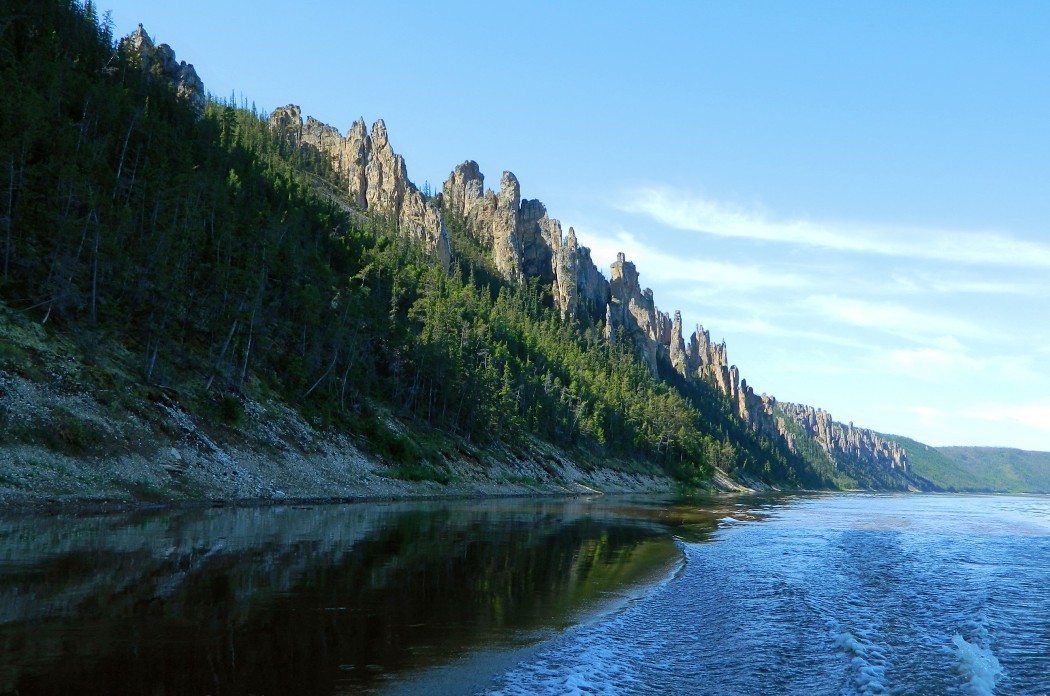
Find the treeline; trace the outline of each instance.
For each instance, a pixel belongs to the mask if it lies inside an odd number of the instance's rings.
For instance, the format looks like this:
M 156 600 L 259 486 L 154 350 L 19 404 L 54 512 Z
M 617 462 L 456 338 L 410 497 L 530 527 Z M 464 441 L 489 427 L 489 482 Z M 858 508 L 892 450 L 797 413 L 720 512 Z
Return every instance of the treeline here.
M 0 295 L 5 303 L 76 339 L 87 362 L 103 362 L 116 350 L 131 350 L 138 379 L 179 395 L 189 406 L 218 402 L 230 405 L 233 420 L 242 394 L 276 394 L 321 422 L 379 441 L 386 437 L 375 412 L 384 410 L 420 427 L 477 443 L 519 443 L 532 436 L 567 447 L 657 463 L 685 481 L 700 481 L 716 466 L 786 483 L 820 485 L 795 460 L 736 421 L 725 401 L 704 387 L 655 380 L 624 342 L 606 342 L 600 324 L 562 322 L 550 308 L 549 287 L 509 285 L 498 279 L 457 221 L 448 221 L 456 258 L 449 273 L 383 223 L 313 194 L 318 182 L 332 176 L 324 161 L 307 150 L 295 150 L 269 132 L 264 115 L 245 105 L 211 99 L 200 119 L 163 82 L 144 75 L 136 58 L 119 49 L 110 25 L 92 7 L 67 0 L 39 0 L 29 4 L 4 1 L 0 19 L 0 204 Z

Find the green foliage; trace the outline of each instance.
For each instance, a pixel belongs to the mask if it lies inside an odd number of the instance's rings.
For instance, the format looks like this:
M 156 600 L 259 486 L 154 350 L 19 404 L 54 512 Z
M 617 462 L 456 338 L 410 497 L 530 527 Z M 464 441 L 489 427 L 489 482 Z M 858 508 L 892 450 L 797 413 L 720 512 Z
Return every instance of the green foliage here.
M 948 483 L 957 490 L 982 491 L 1010 493 L 1050 493 L 1050 453 L 1018 450 L 1010 448 L 982 447 L 941 447 L 934 450 L 948 461 L 951 468 L 944 469 L 952 474 L 952 478 L 931 478 L 934 482 L 945 487 L 943 483 Z
M 350 216 L 315 190 L 333 191 L 331 165 L 313 149 L 294 146 L 268 128 L 266 115 L 230 101 L 209 101 L 201 120 L 161 81 L 144 75 L 135 57 L 116 49 L 109 29 L 71 1 L 39 0 L 11 17 L 0 39 L 0 221 L 0 299 L 73 340 L 89 363 L 105 362 L 109 351 L 128 349 L 144 384 L 193 394 L 188 401 L 216 405 L 218 419 L 233 426 L 242 420 L 241 394 L 251 385 L 278 395 L 322 424 L 351 430 L 402 478 L 443 480 L 441 449 L 415 434 L 470 444 L 524 446 L 533 437 L 599 458 L 607 454 L 652 463 L 690 485 L 702 485 L 715 467 L 786 485 L 828 485 L 829 475 L 754 433 L 735 416 L 727 400 L 706 385 L 651 375 L 625 340 L 607 342 L 595 317 L 566 323 L 552 311 L 551 290 L 535 283 L 517 287 L 502 280 L 464 220 L 446 220 L 456 259 L 449 273 L 382 220 Z M 410 425 L 412 437 L 394 431 L 373 414 L 377 408 Z M 70 429 L 63 438 L 75 448 L 82 435 Z
M 149 481 L 143 480 L 138 480 L 125 484 L 131 497 L 135 500 L 149 502 L 166 502 L 172 499 L 171 495 L 155 484 Z M 122 485 L 119 481 L 116 485 Z
M 14 420 L 9 413 L 0 412 L 0 443 L 6 444 L 23 443 L 35 444 L 59 453 L 74 456 L 81 456 L 96 453 L 106 448 L 110 439 L 104 431 L 92 421 L 81 418 L 66 408 L 56 407 L 41 421 Z
M 218 404 L 218 414 L 220 419 L 225 423 L 232 426 L 240 424 L 243 419 L 244 413 L 244 409 L 240 400 L 235 396 L 231 394 L 225 394 L 220 397 Z
M 891 435 L 887 436 L 903 447 L 907 455 L 909 466 L 914 474 L 930 482 L 933 487 L 948 491 L 967 491 L 990 490 L 986 484 L 982 484 L 980 480 L 957 465 L 939 449 L 902 436 Z

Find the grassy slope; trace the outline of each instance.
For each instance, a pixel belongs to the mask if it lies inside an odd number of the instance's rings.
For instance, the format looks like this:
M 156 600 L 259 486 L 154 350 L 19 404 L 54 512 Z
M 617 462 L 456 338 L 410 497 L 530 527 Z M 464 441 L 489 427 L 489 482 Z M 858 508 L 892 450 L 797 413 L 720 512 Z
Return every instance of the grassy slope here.
M 963 491 L 983 491 L 989 489 L 980 477 L 960 468 L 949 458 L 936 448 L 903 436 L 888 435 L 905 448 L 912 473 L 927 480 L 939 489 Z
M 986 489 L 1003 492 L 1050 493 L 1050 452 L 1035 452 L 1008 448 L 986 447 L 941 447 L 936 450 L 954 466 L 956 471 L 963 475 L 970 476 L 981 482 Z
M 1024 451 L 1015 449 L 986 447 L 932 447 L 903 436 L 887 435 L 905 447 L 912 473 L 927 480 L 939 488 L 947 491 L 1022 493 L 1050 493 L 1050 453 Z

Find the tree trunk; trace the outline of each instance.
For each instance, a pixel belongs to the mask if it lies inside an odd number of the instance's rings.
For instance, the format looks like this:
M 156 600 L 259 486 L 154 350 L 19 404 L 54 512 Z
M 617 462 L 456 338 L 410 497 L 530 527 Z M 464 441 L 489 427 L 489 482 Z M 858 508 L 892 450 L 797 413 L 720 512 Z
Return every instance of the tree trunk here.
M 9 184 L 7 200 L 6 213 L 3 219 L 5 224 L 4 264 L 3 269 L 3 274 L 6 281 L 9 277 L 9 271 L 12 246 L 13 210 L 15 170 L 13 157 L 9 162 Z

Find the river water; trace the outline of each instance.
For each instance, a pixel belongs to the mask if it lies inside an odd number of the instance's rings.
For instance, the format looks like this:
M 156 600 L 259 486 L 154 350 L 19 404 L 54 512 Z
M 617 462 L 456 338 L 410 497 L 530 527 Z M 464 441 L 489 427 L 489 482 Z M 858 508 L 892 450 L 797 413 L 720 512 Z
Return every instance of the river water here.
M 1050 497 L 851 495 L 675 500 L 650 499 L 521 500 L 157 510 L 117 514 L 24 515 L 0 517 L 0 694 L 254 694 L 447 693 L 542 694 L 1050 694 Z
M 679 574 L 616 616 L 572 631 L 555 645 L 508 673 L 492 693 L 784 694 L 1050 694 L 1050 499 L 1042 497 L 840 495 L 776 502 L 749 510 L 762 521 L 743 522 L 729 518 L 708 543 L 682 543 L 685 562 Z

